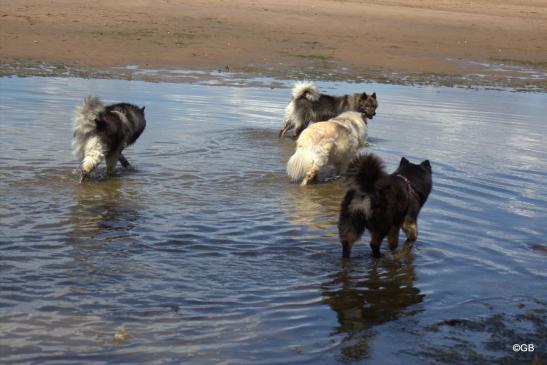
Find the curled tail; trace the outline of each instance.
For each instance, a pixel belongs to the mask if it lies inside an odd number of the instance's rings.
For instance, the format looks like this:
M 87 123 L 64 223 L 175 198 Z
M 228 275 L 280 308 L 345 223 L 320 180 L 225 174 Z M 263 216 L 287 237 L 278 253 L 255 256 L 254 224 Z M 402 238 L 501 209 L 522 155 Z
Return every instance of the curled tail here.
M 318 89 L 313 82 L 296 82 L 292 90 L 292 97 L 294 101 L 300 98 L 304 97 L 311 101 L 318 101 L 320 94 Z
M 377 156 L 373 154 L 364 154 L 366 155 L 361 155 L 355 158 L 350 165 L 347 171 L 347 179 L 349 184 L 359 189 L 363 193 L 372 193 L 375 189 L 374 187 L 377 180 L 386 175 L 383 161 Z
M 96 120 L 100 113 L 106 109 L 99 99 L 100 98 L 87 96 L 81 104 L 76 107 L 73 128 L 73 140 L 72 145 L 73 153 L 77 158 L 81 160 L 84 158 L 86 145 L 90 137 L 92 137 L 95 133 L 97 128 L 97 124 Z
M 288 175 L 292 181 L 298 181 L 303 179 L 306 174 L 312 167 L 316 158 L 316 155 L 313 150 L 308 149 L 304 148 L 298 148 L 295 152 L 290 158 L 287 164 L 287 168 L 286 170 Z

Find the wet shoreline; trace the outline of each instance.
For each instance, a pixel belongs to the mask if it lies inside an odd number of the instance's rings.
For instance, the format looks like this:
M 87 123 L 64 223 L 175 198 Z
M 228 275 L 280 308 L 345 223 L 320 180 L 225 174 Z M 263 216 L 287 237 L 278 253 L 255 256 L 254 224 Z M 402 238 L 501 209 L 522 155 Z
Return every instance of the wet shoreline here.
M 273 88 L 286 86 L 286 80 L 308 80 L 359 83 L 373 83 L 412 86 L 438 86 L 477 89 L 506 90 L 520 92 L 547 92 L 547 73 L 531 65 L 503 64 L 499 60 L 489 63 L 461 60 L 451 60 L 460 64 L 479 65 L 485 70 L 479 74 L 475 71 L 468 74 L 458 75 L 427 73 L 413 73 L 393 72 L 377 68 L 349 69 L 336 63 L 329 64 L 323 63 L 293 68 L 286 65 L 266 66 L 252 66 L 236 69 L 225 64 L 215 69 L 203 68 L 167 68 L 155 69 L 143 68 L 138 65 L 131 65 L 102 68 L 81 66 L 32 60 L 8 59 L 0 63 L 0 77 L 71 77 L 89 79 L 106 79 L 133 80 L 153 82 L 186 83 L 208 85 L 240 86 L 244 87 L 261 86 Z

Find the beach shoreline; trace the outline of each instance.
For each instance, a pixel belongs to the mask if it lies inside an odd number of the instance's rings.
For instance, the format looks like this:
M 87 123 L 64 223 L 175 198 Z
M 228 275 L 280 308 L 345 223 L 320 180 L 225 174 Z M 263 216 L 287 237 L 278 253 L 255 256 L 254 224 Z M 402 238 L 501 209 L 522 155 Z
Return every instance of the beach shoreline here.
M 307 0 L 296 3 L 285 1 L 208 1 L 190 0 L 183 3 L 141 1 L 61 1 L 46 4 L 36 0 L 9 2 L 1 0 L 0 75 L 39 76 L 98 76 L 118 78 L 140 78 L 130 69 L 149 70 L 187 70 L 209 72 L 237 73 L 281 79 L 315 79 L 319 80 L 370 81 L 385 83 L 502 87 L 526 90 L 547 91 L 547 5 L 539 1 L 516 2 L 486 1 L 475 4 L 464 4 L 459 1 L 363 1 Z

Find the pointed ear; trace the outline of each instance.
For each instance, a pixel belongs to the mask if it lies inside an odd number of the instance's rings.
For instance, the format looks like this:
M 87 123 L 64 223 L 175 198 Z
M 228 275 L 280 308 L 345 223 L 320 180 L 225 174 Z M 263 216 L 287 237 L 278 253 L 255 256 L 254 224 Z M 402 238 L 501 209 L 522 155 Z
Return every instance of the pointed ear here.
M 400 161 L 400 165 L 398 166 L 404 166 L 409 164 L 409 161 L 404 157 L 402 157 Z
M 365 92 L 363 92 L 362 97 L 363 100 L 366 100 L 368 97 L 367 93 Z
M 371 95 L 372 97 L 372 98 L 376 99 L 377 97 L 376 98 L 376 93 L 375 92 Z
M 430 169 L 431 169 L 431 165 L 429 160 L 426 160 L 422 162 L 421 165 Z
M 141 109 L 142 113 L 143 111 L 144 113 L 145 107 L 144 105 Z

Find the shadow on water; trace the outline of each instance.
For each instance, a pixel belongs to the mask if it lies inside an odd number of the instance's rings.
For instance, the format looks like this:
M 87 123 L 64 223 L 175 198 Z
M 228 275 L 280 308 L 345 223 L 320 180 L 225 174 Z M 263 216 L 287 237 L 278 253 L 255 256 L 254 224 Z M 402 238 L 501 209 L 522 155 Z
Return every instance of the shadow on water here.
M 424 309 L 415 306 L 423 301 L 424 296 L 415 285 L 416 274 L 414 264 L 414 253 L 406 249 L 402 249 L 394 255 L 378 260 L 371 259 L 364 267 L 362 262 L 355 266 L 352 262 L 343 262 L 339 271 L 331 275 L 328 281 L 321 285 L 322 300 L 336 313 L 338 324 L 332 336 L 341 335 L 340 352 L 340 358 L 344 361 L 357 361 L 367 357 L 372 349 L 371 339 L 375 336 L 374 327 L 389 321 L 393 321 L 405 316 L 412 316 Z

